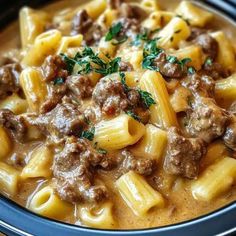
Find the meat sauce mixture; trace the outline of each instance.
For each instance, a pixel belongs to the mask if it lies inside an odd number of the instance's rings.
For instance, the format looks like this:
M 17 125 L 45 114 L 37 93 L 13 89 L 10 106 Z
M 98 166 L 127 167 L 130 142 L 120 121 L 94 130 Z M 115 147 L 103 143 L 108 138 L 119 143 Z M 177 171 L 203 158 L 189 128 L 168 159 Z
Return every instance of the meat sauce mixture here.
M 158 29 L 149 29 L 142 25 L 150 13 L 139 4 L 135 4 L 121 0 L 108 1 L 108 8 L 113 9 L 117 14 L 110 27 L 106 27 L 105 19 L 93 19 L 83 7 L 74 13 L 66 27 L 51 20 L 44 24 L 44 31 L 55 29 L 61 30 L 64 35 L 83 35 L 82 47 L 73 59 L 68 53 L 46 56 L 40 67 L 44 82 L 47 86 L 49 93 L 37 112 L 28 111 L 22 114 L 17 114 L 6 108 L 0 110 L 0 125 L 5 128 L 13 141 L 13 151 L 4 161 L 19 170 L 23 169 L 29 161 L 31 151 L 43 143 L 55 151 L 51 170 L 53 176 L 49 179 L 28 179 L 21 181 L 17 195 L 11 197 L 20 204 L 26 206 L 36 191 L 49 183 L 54 187 L 56 193 L 61 199 L 75 205 L 74 209 L 61 220 L 73 223 L 79 220 L 76 209 L 77 204 L 98 205 L 107 200 L 113 202 L 113 214 L 120 228 L 145 228 L 169 224 L 193 218 L 214 210 L 236 199 L 236 193 L 234 187 L 211 202 L 197 201 L 192 195 L 190 189 L 191 181 L 197 178 L 205 168 L 204 164 L 209 147 L 215 144 L 222 145 L 225 155 L 235 158 L 236 144 L 236 116 L 235 102 L 225 106 L 215 100 L 215 81 L 231 76 L 235 71 L 222 66 L 217 60 L 219 48 L 217 40 L 211 36 L 212 30 L 209 23 L 203 28 L 194 26 L 183 16 L 177 16 L 186 20 L 191 30 L 190 36 L 176 48 L 166 50 L 158 46 L 158 33 L 169 21 L 163 18 Z M 117 151 L 106 150 L 93 145 L 94 127 L 101 120 L 113 118 L 124 112 L 145 125 L 150 123 L 150 106 L 156 102 L 150 94 L 144 97 L 141 88 L 128 86 L 125 81 L 125 73 L 137 71 L 141 75 L 147 70 L 159 71 L 165 80 L 169 95 L 176 98 L 171 103 L 177 115 L 179 126 L 166 128 L 168 142 L 161 161 L 157 161 L 150 156 L 134 154 L 132 145 Z M 166 203 L 164 209 L 153 209 L 143 218 L 136 216 L 121 198 L 114 183 L 120 176 L 131 170 L 143 176 L 149 184 L 163 195 Z M 12 54 L 5 52 L 0 69 L 0 101 L 15 93 L 24 100 L 25 97 L 18 79 L 24 67 L 21 63 L 22 53 L 19 49 Z M 193 67 L 188 57 L 180 61 L 173 55 L 172 51 L 187 45 L 199 45 L 203 59 L 200 68 Z M 144 57 L 139 69 L 121 53 L 127 49 L 141 51 Z M 96 48 L 103 39 L 112 41 L 113 52 L 101 55 L 96 53 Z M 181 111 L 175 109 L 177 102 L 184 97 L 187 104 Z M 30 141 L 28 135 L 33 126 L 38 135 L 36 141 Z M 76 63 L 83 60 L 83 65 L 75 72 Z M 115 73 L 123 79 L 108 79 Z M 91 76 L 96 71 L 97 83 Z M 66 15 L 66 10 L 61 16 Z

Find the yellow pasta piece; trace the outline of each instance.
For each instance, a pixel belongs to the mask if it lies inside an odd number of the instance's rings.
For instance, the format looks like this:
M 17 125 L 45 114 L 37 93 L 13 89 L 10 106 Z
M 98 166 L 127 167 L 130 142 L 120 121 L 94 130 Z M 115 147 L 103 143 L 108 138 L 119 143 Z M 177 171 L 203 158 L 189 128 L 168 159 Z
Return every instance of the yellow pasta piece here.
M 155 30 L 162 27 L 168 23 L 174 16 L 174 14 L 173 12 L 165 11 L 155 11 L 150 14 L 147 19 L 143 21 L 142 26 L 151 30 Z
M 110 150 L 116 150 L 121 149 L 127 146 L 131 145 L 135 143 L 144 135 L 145 131 L 145 126 L 141 123 L 135 120 L 130 116 L 125 114 L 123 114 L 113 119 L 106 121 L 102 121 L 95 126 L 95 130 L 94 143 L 97 143 L 99 147 L 104 148 Z
M 228 38 L 226 37 L 225 33 L 221 31 L 216 31 L 218 32 L 211 33 L 211 36 L 217 40 L 219 46 L 217 59 L 215 60 L 218 62 L 224 67 L 222 68 L 228 69 L 228 70 L 233 72 L 235 71 L 236 63 L 234 50 L 232 44 Z
M 0 160 L 1 160 L 7 156 L 11 150 L 11 141 L 7 133 L 4 128 L 0 126 L 0 141 L 1 139 L 0 144 Z
M 61 41 L 62 35 L 60 31 L 56 30 L 51 30 L 46 32 L 45 32 L 36 37 L 36 38 L 33 45 L 29 49 L 24 57 L 22 61 L 22 64 L 28 66 L 39 66 L 42 64 L 44 60 L 47 56 L 55 53 Z
M 208 22 L 213 18 L 213 14 L 200 8 L 200 7 L 195 6 L 192 2 L 188 1 L 181 1 L 181 2 L 177 8 L 176 11 L 177 14 L 182 16 L 184 19 L 188 20 L 189 23 L 194 26 L 203 27 L 205 26 L 207 22 Z
M 0 191 L 8 195 L 12 196 L 16 194 L 17 192 L 17 187 L 19 179 L 19 173 L 17 170 L 10 166 L 2 162 L 0 162 Z
M 108 55 L 107 54 L 112 57 L 115 55 L 116 50 L 116 46 L 114 44 L 113 46 L 112 40 L 110 41 L 105 41 L 105 40 L 104 36 L 100 41 L 98 47 L 100 52 L 101 51 L 104 55 Z
M 41 11 L 34 10 L 28 7 L 23 7 L 20 11 L 19 17 L 20 21 L 20 27 L 21 43 L 23 48 L 27 46 L 29 44 L 33 44 L 36 37 L 44 31 L 44 27 L 46 23 L 48 20 L 48 16 L 45 12 Z
M 84 7 L 86 10 L 89 16 L 93 19 L 95 19 L 99 17 L 106 9 L 107 5 L 107 1 L 105 0 L 95 0 L 97 1 L 92 1 L 84 6 Z
M 151 114 L 150 120 L 152 124 L 159 125 L 163 128 L 167 128 L 173 126 L 178 126 L 176 115 L 170 103 L 170 101 L 168 93 L 166 87 L 165 82 L 163 78 L 159 72 L 151 71 L 146 71 L 143 75 L 140 81 L 140 88 L 152 94 L 153 97 L 156 103 L 156 104 L 151 106 L 150 108 Z
M 24 167 L 22 171 L 21 176 L 23 179 L 28 178 L 34 178 L 41 177 L 48 178 L 51 176 L 52 172 L 51 167 L 53 159 L 53 154 L 51 150 L 46 146 L 41 146 L 37 148 L 31 153 L 31 159 L 30 159 L 28 164 Z
M 228 157 L 224 157 L 219 161 L 214 164 L 210 165 L 197 180 L 192 183 L 192 193 L 195 199 L 205 201 L 209 201 L 225 192 L 226 191 L 230 188 L 234 181 L 236 176 L 236 160 L 232 158 Z
M 112 205 L 109 201 L 105 203 L 101 205 L 103 206 L 99 206 L 98 209 L 90 209 L 87 207 L 80 207 L 78 210 L 79 216 L 82 222 L 85 226 L 90 226 L 90 227 L 106 229 L 111 229 L 115 227 L 116 225 L 116 223 L 113 217 L 112 210 Z M 76 223 L 79 224 L 81 223 Z
M 148 213 L 148 212 L 151 208 L 156 207 L 160 208 L 164 206 L 164 200 L 161 194 L 152 188 L 146 181 L 143 177 L 139 175 L 132 171 L 129 171 L 129 172 L 123 175 L 116 181 L 116 185 L 122 197 L 126 203 L 132 210 L 135 214 L 139 216 L 143 216 Z
M 215 92 L 217 99 L 222 99 L 226 100 L 235 101 L 236 99 L 236 72 L 229 77 L 225 79 L 221 79 L 216 81 L 215 90 Z
M 99 24 L 106 27 L 107 28 L 111 27 L 112 23 L 118 18 L 118 10 L 110 9 L 106 9 L 104 13 L 98 18 L 98 24 Z
M 61 200 L 56 194 L 51 186 L 47 186 L 40 190 L 34 195 L 29 204 L 29 209 L 38 214 L 55 219 L 60 219 L 72 211 L 73 207 L 72 205 L 66 202 Z
M 70 48 L 82 46 L 81 45 L 83 38 L 84 37 L 80 34 L 77 35 L 73 36 L 63 36 L 60 43 L 58 50 L 57 49 L 57 54 L 68 52 L 66 51 Z
M 154 11 L 160 10 L 160 8 L 158 4 L 157 0 L 142 0 L 140 4 L 141 7 L 147 11 L 148 14 L 149 12 L 149 14 Z
M 188 25 L 184 20 L 179 17 L 175 17 L 158 33 L 158 37 L 160 37 L 160 38 L 157 43 L 158 43 L 158 46 L 165 48 L 174 48 L 178 47 L 179 43 L 184 40 L 186 40 L 189 36 L 191 32 L 190 33 L 190 29 Z
M 38 112 L 40 108 L 40 107 L 45 100 L 47 95 L 47 90 L 45 82 L 44 82 L 40 73 L 38 70 L 31 68 L 27 68 L 22 71 L 20 78 L 20 82 L 30 109 L 31 111 Z
M 140 141 L 136 144 L 132 150 L 133 153 L 139 155 L 139 156 L 143 155 L 144 157 L 148 155 L 149 156 L 158 160 L 159 161 L 162 156 L 164 151 L 166 147 L 167 141 L 167 136 L 166 131 L 160 129 L 150 124 L 147 124 L 146 127 L 146 131 L 144 135 Z
M 186 87 L 180 86 L 175 89 L 173 94 L 170 97 L 170 102 L 173 108 L 176 113 L 179 112 L 185 111 L 190 108 L 189 107 L 188 101 L 189 97 L 191 97 L 192 94 L 191 94 L 190 90 L 185 88 Z
M 28 108 L 28 104 L 26 100 L 21 98 L 16 94 L 11 94 L 13 95 L 9 96 L 1 102 L 0 103 L 0 109 L 8 109 L 15 113 L 16 115 L 21 114 L 26 112 Z
M 203 63 L 203 57 L 201 47 L 196 45 L 192 45 L 187 47 L 179 49 L 172 53 L 171 51 L 170 54 L 171 55 L 176 56 L 177 58 L 181 60 L 185 58 L 190 58 L 191 60 L 192 61 L 188 63 L 189 66 L 193 66 L 196 70 L 200 70 Z
M 227 154 L 227 149 L 225 145 L 221 142 L 215 141 L 217 142 L 212 143 L 208 146 L 206 155 L 202 158 L 201 163 L 201 167 L 205 168 L 212 164 L 223 156 Z

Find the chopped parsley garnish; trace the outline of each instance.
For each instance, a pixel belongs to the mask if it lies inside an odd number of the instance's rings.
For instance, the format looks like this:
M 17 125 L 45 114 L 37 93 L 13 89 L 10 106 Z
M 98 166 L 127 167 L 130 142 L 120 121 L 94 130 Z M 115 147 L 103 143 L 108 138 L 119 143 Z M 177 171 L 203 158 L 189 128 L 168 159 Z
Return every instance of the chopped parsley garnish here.
M 141 118 L 137 115 L 131 111 L 130 110 L 125 113 L 130 116 L 131 116 L 131 117 L 139 122 L 141 122 Z
M 64 79 L 60 77 L 56 78 L 54 81 L 54 85 L 60 85 L 64 83 Z
M 93 146 L 97 151 L 98 153 L 103 154 L 107 154 L 107 150 L 106 150 L 102 148 L 98 148 L 98 142 L 95 142 Z
M 100 148 L 96 150 L 99 152 L 97 153 L 103 154 L 107 154 L 107 150 Z
M 121 22 L 118 22 L 118 23 L 112 26 L 109 30 L 105 37 L 105 41 L 109 41 L 116 37 L 121 30 L 122 29 L 122 25 Z
M 189 67 L 188 70 L 188 74 L 193 75 L 191 74 L 195 74 L 196 71 L 194 67 Z
M 204 64 L 207 65 L 211 66 L 213 63 L 212 59 L 208 57 L 205 62 Z
M 152 29 L 151 33 L 155 33 L 160 31 L 161 29 L 162 28 L 157 28 L 153 30 Z
M 94 137 L 95 131 L 95 127 L 93 127 L 88 130 L 83 131 L 81 134 L 80 138 L 84 138 L 90 140 L 88 141 L 92 141 Z
M 172 63 L 173 64 L 175 63 L 180 65 L 182 69 L 183 69 L 185 65 L 189 62 L 191 62 L 191 59 L 189 58 L 185 58 L 181 60 L 180 61 L 177 57 L 169 55 L 166 57 L 166 58 L 168 62 Z
M 123 36 L 118 38 L 114 41 L 111 43 L 114 45 L 118 45 L 124 43 L 128 38 L 129 37 L 125 35 Z
M 166 59 L 167 59 L 167 61 L 173 64 L 178 62 L 178 61 L 177 57 L 169 55 L 168 55 Z
M 67 65 L 67 69 L 70 74 L 73 72 L 79 74 L 87 74 L 91 72 L 92 71 L 94 71 L 101 74 L 105 76 L 113 73 L 118 72 L 119 66 L 119 64 L 121 59 L 122 58 L 118 57 L 112 60 L 110 58 L 109 62 L 106 62 L 98 56 L 98 54 L 93 51 L 90 47 L 85 47 L 81 54 L 79 51 L 75 56 L 74 58 L 71 58 L 64 54 L 61 54 L 62 58 L 66 64 Z M 95 63 L 96 67 L 93 67 Z
M 133 46 L 137 46 L 141 45 L 142 40 L 145 41 L 147 41 L 149 38 L 149 33 L 147 29 L 146 28 L 139 34 L 137 34 L 134 40 L 134 41 L 131 42 L 132 47 Z
M 149 108 L 151 105 L 156 104 L 156 103 L 152 96 L 149 92 L 141 90 L 140 88 L 138 91 L 140 96 L 144 103 L 147 108 Z
M 193 61 L 189 58 L 185 58 L 181 60 L 180 60 L 178 64 L 180 64 L 182 69 L 184 68 L 184 67 L 187 63 Z
M 127 92 L 130 90 L 127 84 L 126 83 L 125 73 L 124 72 L 120 72 L 119 74 L 121 78 L 121 82 L 123 87 L 126 93 Z
M 146 69 L 152 70 L 159 71 L 159 68 L 154 65 L 153 64 L 153 63 L 155 59 L 163 50 L 157 47 L 157 40 L 160 38 L 156 38 L 156 39 L 149 40 L 145 43 L 143 53 L 143 57 L 142 66 L 145 70 Z

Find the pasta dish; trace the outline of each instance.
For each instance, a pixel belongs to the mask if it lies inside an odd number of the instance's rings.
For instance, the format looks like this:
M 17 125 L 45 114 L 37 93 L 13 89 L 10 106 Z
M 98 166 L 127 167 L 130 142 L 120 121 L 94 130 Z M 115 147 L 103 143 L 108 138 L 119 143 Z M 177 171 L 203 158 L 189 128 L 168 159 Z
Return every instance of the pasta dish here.
M 236 62 L 235 58 L 236 46 L 232 40 L 235 28 L 217 22 L 217 15 L 189 1 L 163 1 L 149 0 L 135 1 L 113 0 L 73 1 L 57 1 L 42 9 L 22 8 L 19 14 L 20 38 L 15 37 L 18 25 L 9 26 L 1 33 L 0 98 L 0 192 L 26 208 L 42 216 L 73 224 L 90 227 L 108 229 L 129 229 L 148 228 L 166 225 L 191 219 L 210 212 L 236 200 L 236 189 L 234 185 L 236 181 Z

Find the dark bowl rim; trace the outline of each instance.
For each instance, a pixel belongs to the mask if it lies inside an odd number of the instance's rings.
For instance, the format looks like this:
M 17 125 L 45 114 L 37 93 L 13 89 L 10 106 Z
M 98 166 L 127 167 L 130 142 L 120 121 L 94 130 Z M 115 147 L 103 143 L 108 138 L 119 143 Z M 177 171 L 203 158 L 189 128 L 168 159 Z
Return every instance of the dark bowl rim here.
M 235 200 L 230 203 L 215 210 L 191 219 L 175 223 L 176 224 L 167 225 L 156 227 L 137 229 L 101 229 L 84 226 L 72 224 L 42 216 L 39 215 L 22 206 L 10 199 L 0 193 L 0 202 L 2 201 L 11 206 L 14 207 L 15 210 L 20 211 L 33 217 L 46 222 L 55 224 L 60 226 L 64 226 L 70 229 L 79 231 L 78 230 L 78 229 L 84 231 L 92 233 L 96 233 L 100 232 L 105 233 L 112 233 L 112 235 L 114 235 L 122 233 L 127 233 L 123 235 L 127 235 L 131 232 L 131 234 L 135 232 L 142 233 L 148 233 L 174 229 L 181 227 L 188 226 L 194 224 L 200 223 L 204 221 L 221 215 L 231 210 L 232 210 L 236 211 L 236 200 Z M 19 230 L 21 230 L 17 228 L 11 225 L 11 227 Z M 1 218 L 0 220 L 0 225 L 1 227 Z M 2 220 L 3 223 L 5 221 L 3 220 Z
M 168 225 L 153 227 L 149 228 L 131 229 L 102 229 L 72 224 L 57 220 L 42 216 L 35 213 L 22 206 L 0 193 L 0 205 L 2 201 L 10 206 L 15 206 L 16 210 L 32 216 L 33 217 L 46 222 L 55 224 L 59 226 L 63 226 L 69 229 L 77 231 L 85 231 L 91 233 L 103 233 L 115 235 L 117 234 L 124 233 L 123 235 L 129 235 L 133 233 L 150 233 L 154 232 L 155 233 L 160 232 L 164 230 L 173 230 L 171 229 L 192 225 L 214 218 L 223 214 L 231 210 L 236 211 L 236 200 L 233 201 L 215 210 L 199 216 L 191 219 L 187 220 Z M 228 21 L 236 27 L 236 19 L 233 18 L 233 16 L 228 14 L 224 11 L 210 2 L 211 3 L 207 2 L 203 1 L 193 1 L 198 5 L 203 6 L 207 9 L 209 9 L 214 13 L 219 15 Z M 17 233 L 22 232 L 24 232 L 11 224 L 6 222 L 0 218 L 0 229 L 6 225 Z M 236 227 L 232 229 L 234 233 L 236 231 Z M 45 1 L 43 1 L 43 5 L 45 5 Z M 25 231 L 26 235 L 29 235 Z M 7 27 L 8 24 L 3 28 Z

